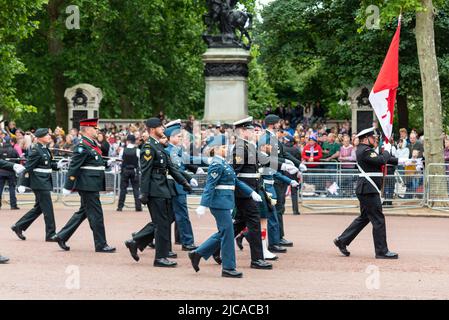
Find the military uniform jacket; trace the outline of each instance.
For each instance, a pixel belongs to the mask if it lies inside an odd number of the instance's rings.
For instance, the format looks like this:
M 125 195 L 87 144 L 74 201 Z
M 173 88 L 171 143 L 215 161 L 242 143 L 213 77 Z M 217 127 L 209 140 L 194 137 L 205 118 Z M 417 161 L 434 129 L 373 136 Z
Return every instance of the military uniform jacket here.
M 28 156 L 27 161 L 25 165 L 26 170 L 23 172 L 19 181 L 19 185 L 27 186 L 33 190 L 38 191 L 49 191 L 53 190 L 52 170 L 58 170 L 57 165 L 54 161 L 53 156 L 48 148 L 40 143 L 36 143 L 32 148 Z
M 13 168 L 14 164 L 0 159 L 0 169 L 3 169 L 13 171 Z
M 380 191 L 382 189 L 383 179 L 383 174 L 382 170 L 386 164 L 398 165 L 398 159 L 391 156 L 389 152 L 385 151 L 381 154 L 376 153 L 373 148 L 365 144 L 361 144 L 357 147 L 356 156 L 358 164 L 371 178 L 374 181 Z M 359 176 L 357 183 L 356 190 L 356 194 L 378 194 L 378 191 L 376 189 L 366 178 Z
M 158 141 L 151 137 L 143 146 L 141 154 L 141 170 L 142 174 L 141 179 L 141 193 L 150 195 L 148 197 L 169 198 L 173 197 L 173 188 L 171 192 L 168 182 L 168 175 L 170 175 L 174 180 L 180 184 L 185 184 L 187 181 L 179 170 L 172 162 L 169 155 Z
M 206 184 L 201 200 L 201 205 L 209 208 L 224 209 L 234 209 L 235 205 L 235 189 L 239 187 L 245 196 L 250 196 L 253 191 L 248 185 L 238 179 L 232 167 L 221 157 L 215 156 L 212 161 L 209 167 Z
M 274 139 L 277 145 L 278 149 L 278 156 L 280 160 L 277 160 L 281 163 L 284 163 L 286 158 L 287 159 L 293 162 L 295 166 L 299 167 L 300 163 L 302 162 L 288 152 L 287 151 L 284 145 L 280 142 L 278 140 L 275 134 L 267 130 L 266 131 L 265 135 L 266 134 L 270 135 L 270 139 Z
M 169 156 L 171 161 L 175 167 L 177 167 L 180 172 L 188 182 L 193 178 L 186 171 L 187 167 L 184 163 L 184 159 L 185 159 L 182 148 L 176 146 L 170 143 L 165 149 L 165 150 Z M 183 186 L 176 182 L 172 176 L 168 174 L 168 181 L 170 190 L 173 196 L 180 195 L 184 195 L 189 193 L 184 190 Z
M 83 136 L 80 142 L 74 151 L 67 174 L 67 179 L 64 188 L 69 190 L 90 191 L 94 192 L 105 191 L 105 168 L 107 162 L 103 159 L 100 148 L 97 143 Z

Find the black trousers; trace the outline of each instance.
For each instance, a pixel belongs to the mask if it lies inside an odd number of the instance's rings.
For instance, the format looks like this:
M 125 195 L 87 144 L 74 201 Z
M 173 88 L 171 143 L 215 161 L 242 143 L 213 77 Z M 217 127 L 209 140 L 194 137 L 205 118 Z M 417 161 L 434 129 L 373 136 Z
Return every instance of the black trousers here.
M 135 169 L 123 169 L 121 173 L 120 192 L 118 206 L 118 208 L 123 208 L 125 204 L 126 195 L 127 193 L 127 189 L 130 183 L 132 187 L 134 196 L 135 206 L 136 209 L 139 210 L 141 209 L 141 203 L 139 197 L 140 192 L 139 191 L 139 177 Z
M 276 211 L 278 216 L 280 235 L 280 239 L 284 238 L 285 233 L 284 232 L 284 228 L 283 217 L 285 210 L 286 197 L 285 194 L 288 188 L 288 185 L 284 183 L 275 183 L 274 185 L 277 197 Z
M 299 209 L 298 188 L 293 188 L 292 186 L 291 190 L 291 194 L 292 206 L 293 214 L 300 214 Z
M 47 191 L 33 190 L 35 197 L 35 204 L 33 208 L 29 211 L 17 222 L 16 221 L 16 226 L 21 230 L 26 231 L 37 218 L 42 214 L 44 215 L 45 226 L 46 230 L 46 240 L 50 240 L 56 233 L 56 227 L 55 222 L 53 204 L 52 206 L 51 192 Z
M 136 241 L 138 248 L 142 251 L 155 239 L 156 254 L 154 259 L 167 258 L 171 247 L 171 224 L 174 220 L 170 202 L 172 199 L 150 197 L 148 204 L 149 211 L 153 222 L 148 223 L 145 227 L 134 235 L 133 240 Z
M 78 191 L 81 198 L 81 205 L 79 211 L 75 212 L 74 214 L 64 227 L 58 234 L 61 239 L 67 242 L 84 220 L 87 218 L 91 229 L 93 233 L 95 249 L 99 250 L 103 248 L 107 245 L 105 231 L 104 221 L 102 208 L 100 200 L 100 196 L 99 192 L 87 191 Z
M 361 215 L 355 219 L 339 238 L 344 245 L 349 245 L 366 226 L 370 221 L 373 227 L 373 235 L 375 251 L 376 255 L 383 255 L 388 252 L 388 249 L 386 237 L 386 231 L 385 218 L 382 209 L 382 205 L 380 197 L 377 193 L 375 194 L 357 195 L 360 203 Z
M 237 213 L 235 217 L 234 228 L 234 235 L 238 235 L 245 227 L 248 227 L 248 232 L 246 238 L 250 245 L 251 256 L 251 260 L 255 261 L 260 259 L 263 260 L 262 241 L 261 237 L 260 214 L 259 209 L 257 203 L 251 198 L 237 198 L 236 196 L 235 200 L 237 209 Z
M 17 201 L 15 187 L 16 189 L 16 179 L 15 175 L 9 175 L 7 176 L 0 176 L 0 208 L 1 206 L 1 201 L 4 188 L 4 187 L 7 181 L 8 183 L 9 188 L 10 206 L 12 208 L 17 207 Z

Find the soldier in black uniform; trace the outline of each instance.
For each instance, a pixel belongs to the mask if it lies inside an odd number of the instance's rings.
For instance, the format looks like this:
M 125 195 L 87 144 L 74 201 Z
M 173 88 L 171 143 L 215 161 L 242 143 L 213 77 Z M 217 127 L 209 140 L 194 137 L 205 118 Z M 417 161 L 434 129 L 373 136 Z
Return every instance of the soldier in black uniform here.
M 380 154 L 376 153 L 373 148 L 375 141 L 375 128 L 370 128 L 362 131 L 358 134 L 360 140 L 360 144 L 357 149 L 356 154 L 360 175 L 357 182 L 356 193 L 360 203 L 361 215 L 353 221 L 351 225 L 344 231 L 342 235 L 335 239 L 334 243 L 339 249 L 343 255 L 349 256 L 350 252 L 346 248 L 364 228 L 370 221 L 373 226 L 373 234 L 376 258 L 381 259 L 398 259 L 398 254 L 389 251 L 387 246 L 386 233 L 385 218 L 382 211 L 381 192 L 383 181 L 383 169 L 386 164 L 398 165 L 398 159 L 391 156 L 391 145 L 387 144 L 385 147 L 385 151 Z
M 143 146 L 141 154 L 141 168 L 142 172 L 141 183 L 141 200 L 142 204 L 148 204 L 149 211 L 153 222 L 148 224 L 140 231 L 133 235 L 133 239 L 125 242 L 125 244 L 130 251 L 132 257 L 137 261 L 139 260 L 137 250 L 143 251 L 152 240 L 154 232 L 156 253 L 154 262 L 154 266 L 159 267 L 175 267 L 177 263 L 168 259 L 170 248 L 170 226 L 173 217 L 170 205 L 171 198 L 172 196 L 168 185 L 167 174 L 170 174 L 176 182 L 182 185 L 186 191 L 193 191 L 188 182 L 171 161 L 169 155 L 165 152 L 164 147 L 158 142 L 164 135 L 164 128 L 160 119 L 156 118 L 151 118 L 145 122 L 150 136 L 148 141 Z
M 4 170 L 13 171 L 17 174 L 18 174 L 22 173 L 25 169 L 25 167 L 19 164 L 16 164 L 2 160 L 0 158 L 0 169 Z M 9 260 L 8 258 L 0 255 L 0 264 L 4 264 L 8 262 Z
M 17 204 L 17 200 L 15 191 L 16 187 L 16 177 L 13 171 L 4 169 L 0 169 L 0 209 L 2 205 L 1 203 L 2 201 L 2 195 L 5 184 L 8 183 L 9 190 L 10 204 L 11 210 L 18 210 Z M 10 142 L 10 137 L 9 139 L 8 135 L 0 146 L 0 159 L 17 159 L 17 161 L 13 161 L 18 163 L 19 154 L 17 152 L 12 146 Z
M 286 159 L 289 164 L 292 164 L 298 168 L 300 167 L 301 161 L 295 158 L 295 157 L 285 150 L 284 145 L 280 143 L 276 136 L 276 131 L 278 131 L 280 127 L 280 118 L 275 115 L 268 115 L 265 119 L 266 130 L 266 134 L 270 135 L 271 139 L 273 139 L 278 147 L 278 157 Z M 283 216 L 285 211 L 285 201 L 286 203 L 285 195 L 288 185 L 280 181 L 276 180 L 274 185 L 276 192 L 278 198 L 277 199 L 276 209 L 278 216 L 280 232 L 281 240 L 279 244 L 284 247 L 293 247 L 293 242 L 289 241 L 284 238 L 285 233 L 284 232 Z M 278 252 L 276 249 L 272 252 Z
M 127 145 L 120 154 L 119 156 L 123 161 L 121 165 L 121 176 L 120 193 L 118 206 L 117 211 L 122 211 L 124 206 L 128 187 L 130 181 L 133 191 L 136 211 L 142 211 L 142 207 L 140 202 L 139 193 L 139 172 L 140 150 L 135 144 L 136 140 L 134 135 L 129 135 L 127 138 Z
M 250 267 L 257 269 L 272 269 L 272 264 L 265 261 L 263 256 L 259 206 L 251 197 L 238 188 L 236 188 L 235 195 L 235 200 L 237 211 L 234 224 L 234 235 L 239 235 L 246 226 L 248 230 L 246 237 L 250 245 L 251 255 L 251 262 Z M 259 193 L 260 189 L 260 183 L 259 162 L 261 160 L 258 154 L 256 145 L 248 141 L 251 136 L 251 130 L 254 129 L 253 123 L 253 118 L 250 117 L 234 123 L 237 136 L 236 144 L 233 150 L 233 167 L 236 174 L 239 179 L 244 182 L 254 191 Z
M 99 192 L 105 190 L 105 165 L 108 163 L 103 159 L 100 147 L 95 140 L 97 136 L 98 129 L 97 127 L 98 119 L 89 119 L 80 121 L 82 139 L 74 151 L 67 174 L 68 178 L 64 186 L 63 194 L 66 195 L 70 194 L 72 190 L 77 190 L 81 198 L 81 206 L 78 212 L 76 212 L 61 231 L 53 238 L 64 251 L 70 250 L 66 243 L 83 221 L 87 218 L 93 233 L 96 252 L 109 253 L 115 252 L 116 248 L 108 246 L 106 239 L 103 215 Z
M 22 232 L 27 230 L 36 219 L 42 214 L 44 215 L 46 234 L 45 238 L 47 242 L 53 242 L 52 238 L 56 233 L 56 228 L 51 193 L 53 189 L 52 170 L 58 170 L 58 164 L 54 161 L 52 153 L 47 147 L 52 139 L 47 128 L 41 128 L 36 130 L 35 135 L 37 142 L 33 147 L 27 159 L 25 166 L 24 176 L 20 178 L 18 187 L 19 193 L 25 193 L 25 187 L 31 188 L 35 195 L 35 206 L 11 227 L 12 231 L 22 240 L 27 240 Z

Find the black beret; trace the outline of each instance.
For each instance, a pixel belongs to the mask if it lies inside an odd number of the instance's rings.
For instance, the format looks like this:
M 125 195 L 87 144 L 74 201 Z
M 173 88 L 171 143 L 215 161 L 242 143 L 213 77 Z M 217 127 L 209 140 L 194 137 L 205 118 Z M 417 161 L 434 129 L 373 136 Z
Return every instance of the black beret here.
M 158 118 L 149 118 L 145 123 L 148 128 L 154 128 L 161 127 L 163 125 L 161 120 Z
M 49 132 L 48 128 L 40 128 L 36 130 L 34 134 L 36 136 L 34 137 L 40 138 L 45 137 Z
M 267 115 L 265 119 L 265 124 L 267 125 L 279 123 L 278 122 L 282 119 L 276 115 L 272 114 L 268 115 Z

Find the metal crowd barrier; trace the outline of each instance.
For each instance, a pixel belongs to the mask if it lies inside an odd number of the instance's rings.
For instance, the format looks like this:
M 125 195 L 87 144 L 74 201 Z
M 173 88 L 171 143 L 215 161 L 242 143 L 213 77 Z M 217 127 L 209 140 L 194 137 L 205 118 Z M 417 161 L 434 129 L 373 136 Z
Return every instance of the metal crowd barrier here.
M 427 165 L 426 170 L 425 188 L 426 200 L 426 205 L 430 208 L 435 210 L 439 210 L 445 212 L 449 212 L 449 164 L 431 164 Z

